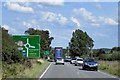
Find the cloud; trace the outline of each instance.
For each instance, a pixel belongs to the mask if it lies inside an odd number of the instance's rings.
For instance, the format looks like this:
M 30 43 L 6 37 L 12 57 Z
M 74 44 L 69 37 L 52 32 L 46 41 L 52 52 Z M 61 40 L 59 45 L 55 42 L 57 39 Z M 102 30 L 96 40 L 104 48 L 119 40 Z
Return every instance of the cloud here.
M 104 24 L 105 25 L 109 25 L 114 26 L 118 24 L 118 22 L 117 22 L 111 18 L 109 17 L 98 16 L 94 16 L 92 12 L 89 11 L 84 8 L 81 8 L 77 9 L 73 9 L 73 11 L 76 15 L 80 16 L 79 15 L 83 16 L 84 19 L 89 21 L 92 26 L 94 26 L 98 27 L 102 24 L 103 25 Z
M 14 0 L 10 0 L 8 1 L 15 2 L 37 2 L 44 3 L 44 5 L 49 5 L 60 6 L 64 5 L 64 0 L 18 0 L 12 1 Z
M 12 2 L 8 2 L 4 4 L 6 5 L 5 6 L 9 9 L 15 11 L 26 13 L 34 13 L 34 11 L 31 7 L 23 6 L 18 3 L 13 2 L 15 3 Z
M 42 2 L 44 5 L 57 6 L 63 6 L 64 4 L 64 0 L 42 0 L 41 4 Z
M 110 18 L 106 18 L 105 21 L 106 24 L 113 25 L 117 25 L 118 23 L 112 19 Z
M 75 23 L 78 27 L 81 26 L 79 21 L 77 20 L 79 19 L 77 19 L 73 17 L 72 16 L 71 21 Z
M 1 26 L 7 30 L 9 30 L 11 28 L 7 25 L 6 25 Z
M 114 20 L 111 18 L 107 17 L 103 17 L 99 16 L 99 20 L 103 22 L 103 20 L 105 24 L 113 26 L 111 25 L 115 26 L 113 25 L 118 25 L 118 23 Z
M 15 33 L 13 34 L 17 33 L 17 30 L 15 28 L 11 28 L 11 27 L 7 25 L 3 25 L 1 26 L 6 29 L 11 33 Z
M 22 23 L 24 27 L 29 28 L 33 27 L 32 26 L 31 24 L 24 21 Z
M 39 24 L 37 20 L 38 19 L 28 19 L 30 20 L 22 21 L 22 25 L 27 28 L 38 27 L 36 28 L 41 27 L 37 25 Z
M 81 15 L 86 19 L 92 22 L 96 22 L 95 17 L 96 16 L 93 16 L 91 12 L 86 10 L 87 9 L 83 8 L 75 9 L 77 8 L 73 9 L 73 12 L 77 14 L 77 15 L 80 14 Z
M 56 14 L 52 12 L 40 12 L 42 18 L 40 19 L 45 20 L 49 22 L 57 22 L 61 24 L 62 25 L 66 23 L 67 23 L 67 21 L 68 19 L 60 14 Z
M 38 21 L 36 19 L 32 19 L 31 21 L 30 19 L 31 24 L 35 24 L 34 25 L 38 24 Z
M 68 19 L 60 14 L 58 14 L 58 18 L 57 19 L 60 23 L 64 24 L 68 22 L 67 21 Z

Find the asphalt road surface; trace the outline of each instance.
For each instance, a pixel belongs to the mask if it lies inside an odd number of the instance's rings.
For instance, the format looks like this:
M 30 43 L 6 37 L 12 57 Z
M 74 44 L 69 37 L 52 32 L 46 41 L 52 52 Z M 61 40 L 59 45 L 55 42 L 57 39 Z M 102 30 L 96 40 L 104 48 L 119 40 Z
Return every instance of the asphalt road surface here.
M 99 71 L 93 71 L 83 70 L 79 67 L 81 66 L 73 66 L 75 65 L 68 63 L 63 64 L 65 65 L 56 65 L 54 64 L 56 63 L 52 62 L 49 68 L 46 73 L 42 76 L 43 80 L 45 78 L 80 78 L 78 79 L 83 78 L 88 78 L 89 80 L 89 78 L 93 79 L 94 78 L 98 78 L 95 80 L 98 80 L 100 77 L 102 80 L 106 79 L 104 80 L 108 80 L 107 79 L 107 78 L 111 78 L 113 79 L 108 79 L 109 80 L 116 80 L 115 77 L 103 72 Z

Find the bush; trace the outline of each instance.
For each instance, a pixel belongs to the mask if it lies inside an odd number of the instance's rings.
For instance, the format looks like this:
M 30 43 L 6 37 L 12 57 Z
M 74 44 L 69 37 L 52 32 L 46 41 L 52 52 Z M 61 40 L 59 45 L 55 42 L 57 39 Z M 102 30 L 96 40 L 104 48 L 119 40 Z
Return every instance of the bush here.
M 114 61 L 115 60 L 119 60 L 120 58 L 120 53 L 119 52 L 116 52 L 107 54 L 104 55 L 105 57 L 104 56 L 105 60 Z
M 113 52 L 111 56 L 113 60 L 120 60 L 120 52 Z

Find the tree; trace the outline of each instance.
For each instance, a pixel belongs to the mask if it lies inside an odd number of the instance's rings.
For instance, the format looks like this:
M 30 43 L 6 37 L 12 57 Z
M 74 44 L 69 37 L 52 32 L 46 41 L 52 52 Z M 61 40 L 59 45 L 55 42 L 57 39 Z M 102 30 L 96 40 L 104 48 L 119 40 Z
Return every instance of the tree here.
M 76 30 L 74 31 L 76 32 L 73 32 L 71 40 L 69 43 L 69 50 L 71 54 L 72 57 L 79 56 L 83 56 L 81 55 L 89 53 L 93 46 L 94 46 L 93 42 L 95 41 L 91 40 L 93 39 L 89 37 L 87 33 L 82 31 L 83 30 L 78 29 Z
M 49 31 L 48 30 L 44 31 L 45 30 L 40 30 L 36 29 L 36 31 L 34 28 L 30 28 L 24 32 L 26 33 L 24 34 L 35 35 L 40 35 L 41 39 L 40 41 L 41 51 L 40 50 L 41 54 L 40 54 L 43 59 L 44 50 L 49 50 L 50 52 L 50 45 L 52 41 L 54 38 L 49 36 Z
M 19 51 L 18 50 L 16 45 L 15 44 L 14 40 L 12 38 L 12 36 L 11 36 L 7 33 L 5 29 L 2 28 L 2 61 L 9 63 L 7 64 L 12 63 L 19 63 L 24 59 L 21 52 Z

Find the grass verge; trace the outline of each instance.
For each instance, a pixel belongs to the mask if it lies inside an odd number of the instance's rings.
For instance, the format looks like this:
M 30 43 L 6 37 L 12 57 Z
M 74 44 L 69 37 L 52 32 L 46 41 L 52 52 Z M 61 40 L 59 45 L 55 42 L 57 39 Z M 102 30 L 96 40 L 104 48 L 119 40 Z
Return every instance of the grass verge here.
M 24 72 L 24 76 L 27 78 L 38 78 L 43 72 L 47 67 L 49 64 L 46 60 L 41 64 L 37 62 L 34 62 L 32 68 L 28 69 L 27 68 Z
M 99 68 L 99 69 L 106 72 L 116 76 L 120 77 L 120 73 L 119 72 L 120 70 L 118 61 L 99 61 L 99 65 L 100 63 Z

